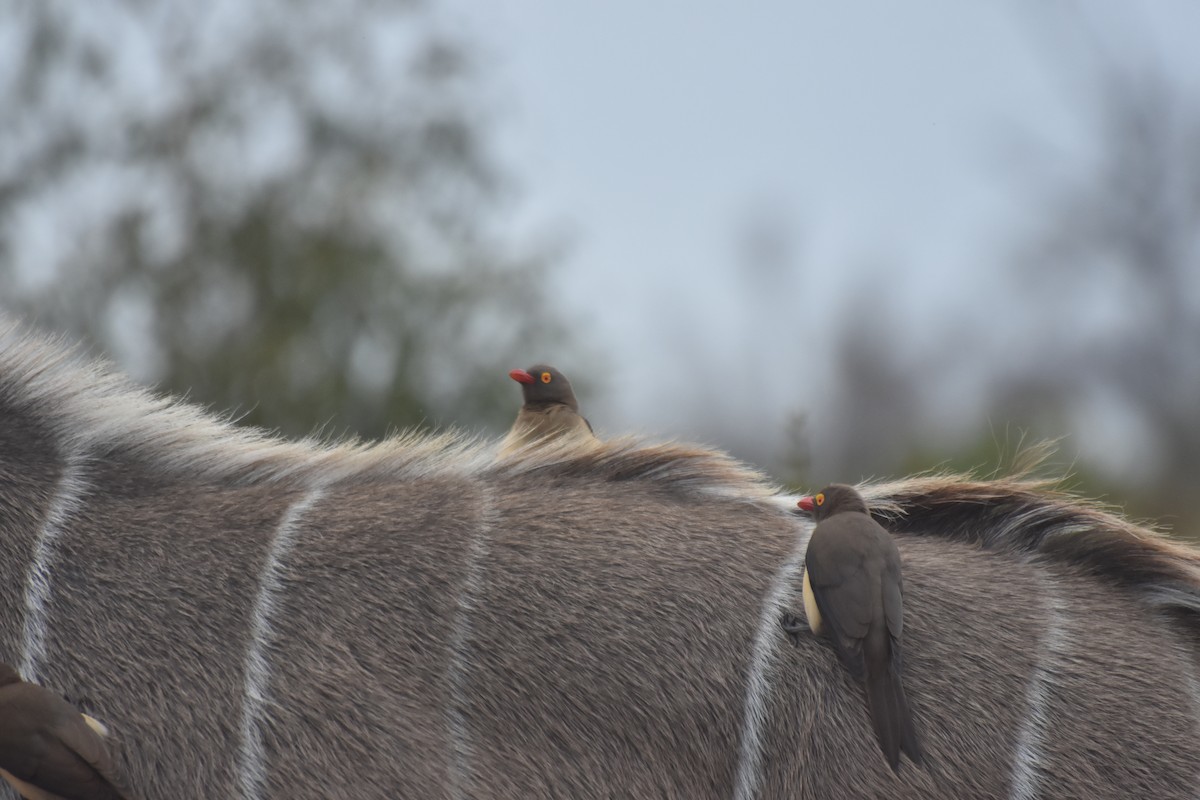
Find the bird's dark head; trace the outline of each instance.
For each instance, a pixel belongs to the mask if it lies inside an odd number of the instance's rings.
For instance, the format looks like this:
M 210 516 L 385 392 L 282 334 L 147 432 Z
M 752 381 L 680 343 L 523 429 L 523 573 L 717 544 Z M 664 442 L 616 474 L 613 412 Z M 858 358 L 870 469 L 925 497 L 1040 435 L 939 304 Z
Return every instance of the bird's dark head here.
M 566 405 L 578 412 L 578 404 L 569 380 L 555 368 L 544 364 L 539 364 L 528 368 L 527 370 L 515 369 L 509 372 L 510 378 L 522 384 L 524 406 L 542 407 L 557 404 Z
M 21 683 L 22 679 L 16 670 L 10 665 L 6 663 L 0 662 L 0 686 L 6 686 L 15 683 Z
M 831 484 L 812 496 L 804 496 L 799 500 L 798 505 L 801 509 L 812 513 L 815 521 L 820 521 L 832 515 L 840 512 L 855 511 L 868 514 L 866 503 L 856 489 L 844 484 Z

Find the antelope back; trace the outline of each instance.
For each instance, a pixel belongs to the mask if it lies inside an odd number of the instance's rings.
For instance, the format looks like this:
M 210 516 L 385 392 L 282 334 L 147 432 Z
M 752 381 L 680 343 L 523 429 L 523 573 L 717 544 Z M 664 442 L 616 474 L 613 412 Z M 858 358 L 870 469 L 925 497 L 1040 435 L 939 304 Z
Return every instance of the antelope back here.
M 134 788 L 145 798 L 790 797 L 1194 797 L 1200 753 L 1196 675 L 1200 568 L 1196 554 L 1118 518 L 1029 484 L 936 479 L 862 488 L 896 536 L 905 562 L 905 687 L 925 743 L 928 766 L 892 775 L 876 748 L 863 698 L 826 645 L 806 636 L 794 647 L 779 628 L 780 613 L 798 608 L 799 571 L 811 526 L 760 476 L 718 452 L 678 445 L 561 443 L 495 457 L 495 444 L 452 437 L 402 437 L 378 444 L 290 442 L 240 430 L 184 404 L 151 396 L 98 365 L 11 326 L 0 336 L 0 654 L 108 724 Z

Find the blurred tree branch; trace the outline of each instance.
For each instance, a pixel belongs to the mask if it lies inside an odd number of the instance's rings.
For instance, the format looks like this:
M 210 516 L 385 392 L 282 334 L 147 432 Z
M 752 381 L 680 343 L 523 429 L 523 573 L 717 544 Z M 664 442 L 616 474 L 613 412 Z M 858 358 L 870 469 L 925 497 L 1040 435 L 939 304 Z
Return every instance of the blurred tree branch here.
M 1200 521 L 1194 488 L 1200 480 L 1200 356 L 1200 104 L 1159 72 L 1110 67 L 1102 72 L 1092 112 L 1099 142 L 1094 162 L 1042 189 L 1040 221 L 1018 253 L 1021 281 L 1035 290 L 1023 294 L 1040 305 L 1041 335 L 1039 352 L 1003 381 L 1036 392 L 1046 403 L 1072 414 L 1095 393 L 1117 400 L 1149 437 L 1153 460 L 1132 465 L 1131 481 L 1150 493 L 1147 506 L 1178 520 Z M 1105 325 L 1088 324 L 1098 312 L 1107 314 Z M 1016 400 L 1010 390 L 1005 406 Z
M 109 0 L 94 3 L 30 2 L 0 24 L 20 47 L 0 91 L 0 289 L 9 309 L 92 339 L 141 377 L 211 404 L 244 409 L 246 421 L 303 434 L 323 420 L 372 436 L 392 427 L 452 421 L 502 424 L 515 402 L 503 368 L 528 360 L 530 349 L 561 341 L 565 331 L 541 287 L 554 251 L 510 244 L 494 228 L 507 190 L 482 139 L 472 61 L 465 45 L 437 34 L 422 4 L 408 0 L 358 0 L 336 5 L 276 0 L 203 3 Z

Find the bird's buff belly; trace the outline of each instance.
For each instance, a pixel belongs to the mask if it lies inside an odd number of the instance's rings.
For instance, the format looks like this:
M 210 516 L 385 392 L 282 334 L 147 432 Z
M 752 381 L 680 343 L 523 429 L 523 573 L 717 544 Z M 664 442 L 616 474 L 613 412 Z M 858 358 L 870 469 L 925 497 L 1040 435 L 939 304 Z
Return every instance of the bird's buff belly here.
M 812 591 L 807 570 L 805 570 L 803 580 L 803 600 L 805 613 L 808 624 L 810 628 L 814 633 L 819 635 L 822 633 L 821 624 L 821 616 Z

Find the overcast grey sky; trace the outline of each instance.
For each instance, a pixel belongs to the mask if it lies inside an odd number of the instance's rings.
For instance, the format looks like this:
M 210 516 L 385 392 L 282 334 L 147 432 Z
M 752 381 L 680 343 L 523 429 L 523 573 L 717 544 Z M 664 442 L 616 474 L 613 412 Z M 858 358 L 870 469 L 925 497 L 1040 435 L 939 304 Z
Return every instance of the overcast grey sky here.
M 543 235 L 569 243 L 553 274 L 554 317 L 570 317 L 585 350 L 537 351 L 495 372 L 545 359 L 607 391 L 586 391 L 583 406 L 601 433 L 636 430 L 708 441 L 772 469 L 787 446 L 782 433 L 790 413 L 805 411 L 816 450 L 848 452 L 851 435 L 884 452 L 888 436 L 936 454 L 964 444 L 933 437 L 974 436 L 1016 410 L 990 402 L 1043 364 L 1035 359 L 1052 343 L 1046 365 L 1069 382 L 1071 404 L 1107 393 L 1108 410 L 1073 420 L 1081 444 L 1135 465 L 1138 409 L 1113 389 L 1085 392 L 1094 361 L 1070 371 L 1080 337 L 1106 360 L 1120 349 L 1121 332 L 1144 324 L 1149 283 L 1128 267 L 1117 284 L 1085 254 L 1049 304 L 1026 305 L 1052 294 L 1038 281 L 1017 282 L 1024 246 L 1064 216 L 1049 201 L 1051 189 L 1113 185 L 1098 179 L 1102 140 L 1095 99 L 1105 67 L 1130 66 L 1166 76 L 1164 127 L 1185 137 L 1198 129 L 1200 78 L 1200 2 L 1188 0 L 848 3 L 674 1 L 566 3 L 537 0 L 430 0 L 430 14 L 479 58 L 479 81 L 470 82 L 466 109 L 483 99 L 483 135 L 516 185 L 508 219 L 494 220 L 522 246 Z M 148 114 L 179 99 L 194 65 L 170 65 L 170 31 L 180 24 L 195 36 L 194 59 L 236 57 L 238 36 L 257 37 L 244 2 L 225 0 L 213 6 L 172 6 L 152 25 L 124 6 L 73 5 L 62 21 L 78 34 L 112 46 L 112 85 L 94 92 L 91 74 L 49 84 L 44 115 L 13 118 L 13 141 L 40 142 L 58 114 L 79 123 L 95 145 L 125 130 L 113 114 Z M 137 164 L 100 159 L 40 187 L 12 221 L 17 277 L 50 292 L 53 264 L 112 222 L 113 209 L 141 208 L 155 247 L 183 246 L 171 179 L 148 182 Z M 241 122 L 188 150 L 200 163 L 235 166 L 247 192 L 307 157 L 288 98 L 256 95 L 253 82 L 239 81 L 231 98 Z M 317 80 L 326 101 L 366 112 L 392 103 L 402 119 L 406 100 L 390 93 L 427 26 L 400 16 L 353 17 L 334 7 L 312 7 L 333 30 L 344 23 L 376 68 L 358 81 Z M 847 396 L 834 351 L 846 339 L 846 324 L 887 345 L 857 367 L 876 387 Z M 0 26 L 0 74 L 15 74 L 16 55 L 15 26 Z M 128 303 L 114 312 L 127 340 L 150 341 Z M 1155 144 L 1171 175 L 1190 175 L 1182 137 L 1177 152 Z M 1149 205 L 1138 191 L 1102 193 L 1076 188 L 1073 196 L 1126 199 L 1137 215 Z M 390 190 L 371 200 L 369 215 L 403 213 L 403 197 Z M 1184 179 L 1152 189 L 1168 200 L 1189 191 Z M 130 357 L 133 374 L 156 381 L 154 363 Z M 1163 362 L 1163 374 L 1191 381 L 1188 365 Z M 302 33 L 276 23 L 266 28 L 282 41 Z M 8 147 L 0 163 L 23 164 L 20 147 Z M 1043 410 L 1026 381 L 1015 392 Z M 1200 270 L 1192 303 L 1200 315 Z M 301 46 L 304 63 L 324 64 Z M 1130 423 L 1113 424 L 1121 404 Z M 511 314 L 542 314 L 527 304 Z
M 522 187 L 517 215 L 524 228 L 570 231 L 572 247 L 559 275 L 565 299 L 580 316 L 580 333 L 609 356 L 611 392 L 593 413 L 599 426 L 693 435 L 691 410 L 714 404 L 755 417 L 751 427 L 767 442 L 786 409 L 820 402 L 820 354 L 829 317 L 863 283 L 890 298 L 911 349 L 918 351 L 946 329 L 929 321 L 979 318 L 981 296 L 994 303 L 1008 244 L 1024 219 L 1028 180 L 1014 155 L 1028 142 L 1050 145 L 1048 170 L 1087 158 L 1094 139 L 1086 118 L 1089 69 L 1101 60 L 1151 64 L 1174 76 L 1200 76 L 1200 4 L 1193 2 L 964 3 L 947 0 L 897 3 L 733 2 L 704 1 L 565 3 L 542 0 L 452 1 L 443 18 L 484 48 L 488 88 L 501 108 L 501 152 Z M 765 207 L 787 233 L 785 268 L 765 275 L 752 292 L 737 278 L 738 221 Z M 991 324 L 992 346 L 1004 348 L 1005 324 Z

